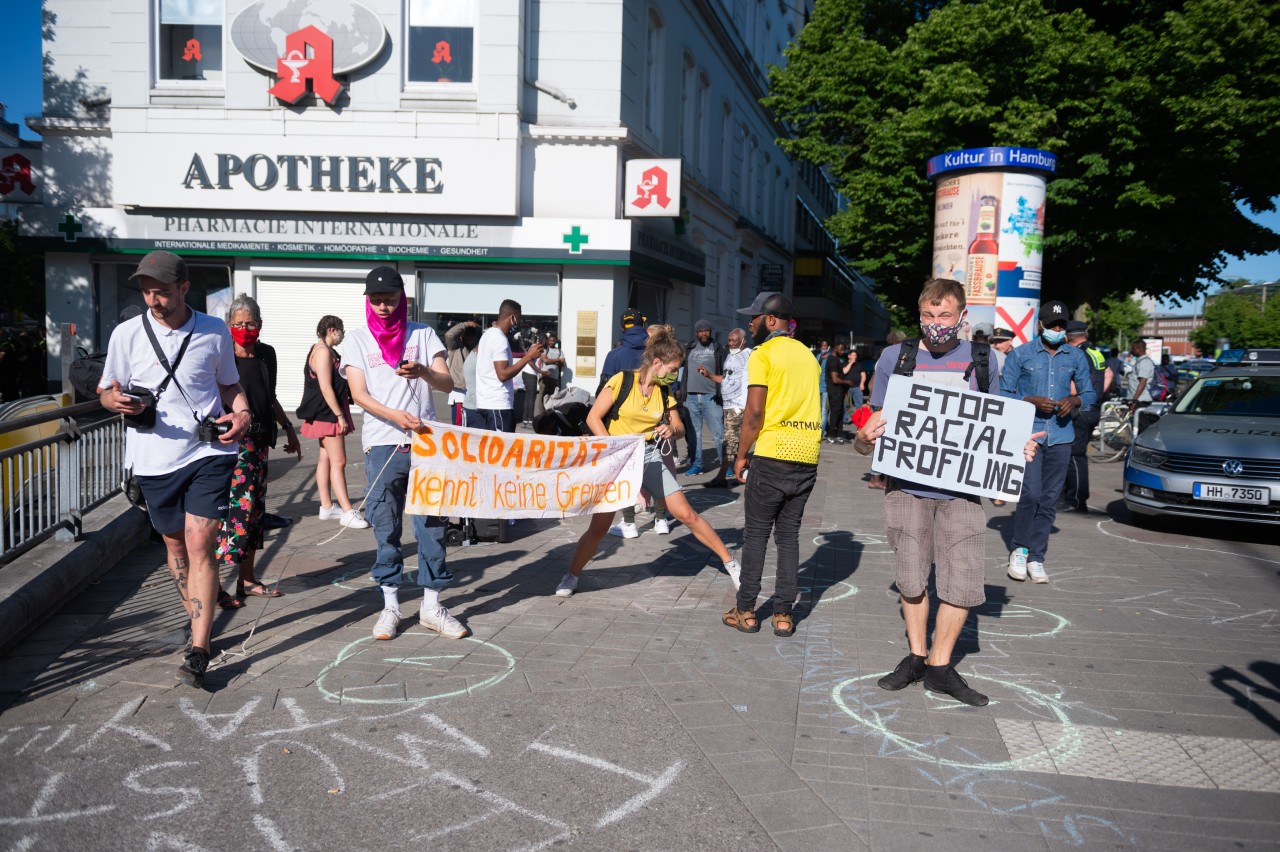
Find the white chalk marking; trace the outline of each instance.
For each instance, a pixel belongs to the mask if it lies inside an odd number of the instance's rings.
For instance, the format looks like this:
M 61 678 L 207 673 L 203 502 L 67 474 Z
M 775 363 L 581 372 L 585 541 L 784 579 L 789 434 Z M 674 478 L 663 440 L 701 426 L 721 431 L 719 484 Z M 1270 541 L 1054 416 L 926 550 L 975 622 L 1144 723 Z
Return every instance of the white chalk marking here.
M 456 786 L 494 806 L 494 810 L 483 816 L 449 828 L 450 833 L 459 829 L 503 813 L 513 812 L 530 819 L 561 831 L 560 834 L 534 845 L 521 848 L 521 852 L 534 852 L 548 847 L 569 838 L 570 833 L 566 824 L 552 817 L 529 810 L 508 799 L 490 791 L 482 790 L 470 782 L 446 771 L 433 773 L 433 780 Z M 440 836 L 443 832 L 433 832 L 431 836 Z
M 253 821 L 255 826 L 274 852 L 293 852 L 293 847 L 284 838 L 282 834 L 272 821 L 268 818 L 259 814 L 254 814 Z
M 433 714 L 429 713 L 423 715 L 423 720 L 437 729 L 461 742 L 471 752 L 482 757 L 488 757 L 490 753 L 488 749 Z
M 260 745 L 247 757 L 236 759 L 243 773 L 254 804 L 261 805 L 265 800 L 261 778 L 261 756 L 264 749 L 273 746 L 283 747 L 294 746 L 309 752 L 321 761 L 329 769 L 336 783 L 328 785 L 332 788 L 336 788 L 340 792 L 345 791 L 345 782 L 337 766 L 329 756 L 312 745 L 290 740 L 275 740 Z
M 598 829 L 618 821 L 634 813 L 670 786 L 686 765 L 683 761 L 676 761 L 659 776 L 651 777 L 599 758 L 562 748 L 535 742 L 528 747 L 566 760 L 579 762 L 602 770 L 618 774 L 643 784 L 649 788 L 625 802 L 620 806 L 604 815 L 595 825 Z
M 72 751 L 77 753 L 88 749 L 109 731 L 115 731 L 136 740 L 154 745 L 166 752 L 171 751 L 172 747 L 162 740 L 138 728 L 119 724 L 124 719 L 135 714 L 141 707 L 147 698 L 142 696 L 126 704 L 106 723 L 101 727 L 84 743 Z
M 46 814 L 44 810 L 54 795 L 64 776 L 64 773 L 53 773 L 37 794 L 26 816 L 0 817 L 0 825 L 31 825 L 43 823 L 66 821 L 72 819 L 100 814 L 115 809 L 115 805 L 102 805 L 84 809 Z
M 40 739 L 45 731 L 49 730 L 51 726 L 42 726 L 36 729 L 36 734 L 23 745 L 14 752 L 14 756 L 20 755 L 30 746 Z
M 182 712 L 194 721 L 200 729 L 204 733 L 213 741 L 220 741 L 230 736 L 246 721 L 262 700 L 261 697 L 253 697 L 242 707 L 233 713 L 207 714 L 197 710 L 193 703 L 187 698 L 180 699 L 179 706 Z M 228 720 L 219 730 L 211 723 L 210 719 L 226 719 Z
M 146 852 L 206 852 L 204 848 L 190 842 L 183 837 L 158 832 L 154 832 L 148 836 L 145 845 Z
M 12 848 L 12 852 L 28 852 L 35 844 L 38 838 L 34 835 L 27 835 L 19 840 Z
M 399 734 L 394 739 L 406 748 L 407 757 L 384 748 L 362 741 L 341 733 L 331 732 L 331 737 L 347 744 L 374 754 L 387 760 L 417 769 L 428 769 L 432 767 L 422 750 L 416 746 L 420 745 L 433 747 L 446 746 L 456 750 L 457 746 L 451 746 L 432 740 L 425 739 L 408 734 Z
M 1099 531 L 1108 536 L 1118 538 L 1124 541 L 1145 546 L 1155 546 L 1222 554 L 1260 561 L 1272 564 L 1280 565 L 1280 560 L 1274 560 L 1248 554 L 1210 548 L 1198 547 L 1187 544 L 1178 544 L 1140 541 L 1119 534 L 1106 531 L 1102 525 L 1106 523 L 1115 523 L 1110 519 L 1096 522 Z
M 183 799 L 171 808 L 145 816 L 145 821 L 174 815 L 190 808 L 202 800 L 202 792 L 196 788 L 170 787 L 146 787 L 141 784 L 139 778 L 144 774 L 159 770 L 175 767 L 198 765 L 195 761 L 170 761 L 136 769 L 128 774 L 123 781 L 125 787 L 135 792 L 153 795 L 181 795 Z
M 281 703 L 293 719 L 294 725 L 290 727 L 259 732 L 255 732 L 253 736 L 266 737 L 299 732 L 316 728 L 328 726 L 340 722 L 342 718 L 334 718 L 316 722 L 311 721 L 304 710 L 298 704 L 296 699 L 289 697 L 281 698 Z
M 76 724 L 71 724 L 61 733 L 53 743 L 45 748 L 43 752 L 47 753 L 58 746 L 72 734 L 77 726 Z
M 1239 620 L 1250 618 L 1257 616 L 1269 614 L 1278 612 L 1274 608 L 1260 611 L 1243 615 L 1220 619 L 1210 622 L 1211 626 Z

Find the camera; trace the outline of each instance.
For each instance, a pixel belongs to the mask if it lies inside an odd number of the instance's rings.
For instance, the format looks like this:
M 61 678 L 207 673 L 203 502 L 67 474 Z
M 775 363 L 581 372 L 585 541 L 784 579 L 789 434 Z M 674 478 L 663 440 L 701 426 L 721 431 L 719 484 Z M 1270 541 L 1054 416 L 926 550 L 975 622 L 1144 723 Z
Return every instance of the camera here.
M 207 416 L 197 425 L 197 435 L 200 441 L 208 443 L 214 443 L 219 437 L 228 433 L 232 427 L 231 423 L 227 422 L 218 423 L 212 417 Z

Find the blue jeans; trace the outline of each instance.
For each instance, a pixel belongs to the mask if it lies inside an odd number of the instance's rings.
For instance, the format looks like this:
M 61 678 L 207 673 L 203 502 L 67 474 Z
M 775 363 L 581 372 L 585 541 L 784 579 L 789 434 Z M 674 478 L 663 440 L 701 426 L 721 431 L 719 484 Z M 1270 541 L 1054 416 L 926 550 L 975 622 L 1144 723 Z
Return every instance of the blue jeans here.
M 691 423 L 687 424 L 693 431 L 695 455 L 692 461 L 693 466 L 701 467 L 703 428 L 704 422 L 710 426 L 710 432 L 715 448 L 716 465 L 720 463 L 722 456 L 723 422 L 723 408 L 716 400 L 714 394 L 689 393 L 686 399 L 685 404 L 690 414 Z
M 374 581 L 384 587 L 399 587 L 403 582 L 404 568 L 401 550 L 401 538 L 412 454 L 395 446 L 384 445 L 369 448 L 365 455 L 367 497 L 364 512 L 374 532 L 377 544 L 376 559 L 371 571 Z M 447 567 L 444 540 L 446 525 L 443 518 L 413 514 L 412 519 L 417 546 L 419 584 L 426 588 L 438 591 L 452 583 L 453 576 Z
M 1034 459 L 1026 465 L 1021 492 L 1014 517 L 1013 548 L 1027 547 L 1029 561 L 1044 562 L 1050 532 L 1056 517 L 1057 503 L 1062 491 L 1071 457 L 1072 443 L 1062 443 L 1051 446 L 1041 445 Z
M 827 422 L 829 414 L 829 408 L 827 395 L 824 388 L 820 389 L 821 407 L 821 430 L 825 435 L 827 428 Z
M 468 422 L 469 427 L 509 433 L 515 432 L 515 422 L 514 409 L 476 409 L 478 419 L 476 423 Z

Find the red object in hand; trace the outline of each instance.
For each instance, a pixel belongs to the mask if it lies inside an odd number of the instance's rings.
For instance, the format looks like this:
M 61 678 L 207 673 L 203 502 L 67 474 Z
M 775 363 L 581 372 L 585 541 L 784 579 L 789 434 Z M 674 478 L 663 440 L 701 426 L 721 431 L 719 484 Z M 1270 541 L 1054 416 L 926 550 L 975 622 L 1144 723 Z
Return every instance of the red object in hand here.
M 852 425 L 859 429 L 863 427 L 871 417 L 872 411 L 870 406 L 864 404 L 852 412 L 851 417 L 851 421 Z

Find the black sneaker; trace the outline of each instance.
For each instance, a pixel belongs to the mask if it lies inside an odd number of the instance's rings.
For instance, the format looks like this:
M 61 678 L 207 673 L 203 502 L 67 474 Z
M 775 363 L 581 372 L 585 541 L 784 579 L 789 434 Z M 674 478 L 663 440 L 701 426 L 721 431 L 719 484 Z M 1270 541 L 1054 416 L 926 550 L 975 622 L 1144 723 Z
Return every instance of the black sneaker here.
M 881 678 L 877 682 L 882 689 L 893 691 L 901 690 L 911 684 L 924 679 L 926 672 L 926 657 L 910 653 L 904 657 L 891 673 Z
M 197 688 L 203 688 L 205 675 L 210 659 L 210 654 L 202 649 L 192 648 L 185 656 L 183 664 L 178 669 L 178 679 L 187 685 Z
M 987 696 L 970 687 L 965 680 L 950 664 L 946 666 L 926 666 L 927 670 L 924 676 L 924 687 L 928 690 L 947 694 L 959 701 L 970 706 L 985 706 L 990 702 Z

